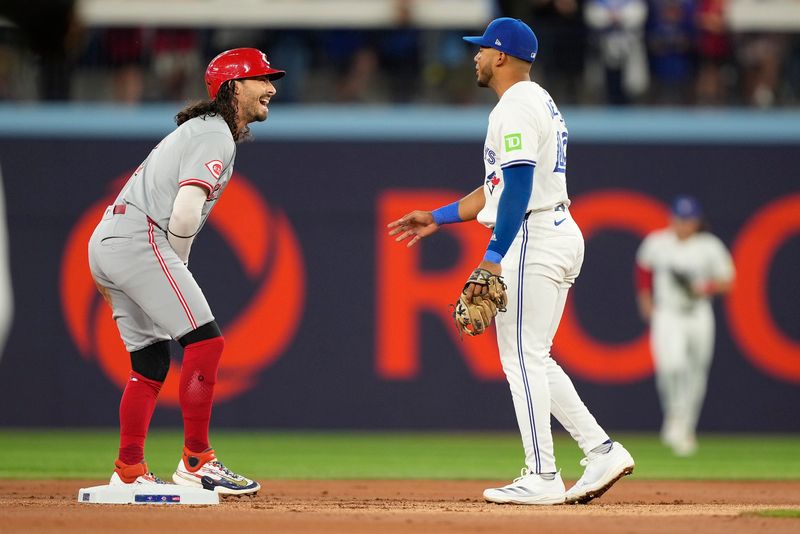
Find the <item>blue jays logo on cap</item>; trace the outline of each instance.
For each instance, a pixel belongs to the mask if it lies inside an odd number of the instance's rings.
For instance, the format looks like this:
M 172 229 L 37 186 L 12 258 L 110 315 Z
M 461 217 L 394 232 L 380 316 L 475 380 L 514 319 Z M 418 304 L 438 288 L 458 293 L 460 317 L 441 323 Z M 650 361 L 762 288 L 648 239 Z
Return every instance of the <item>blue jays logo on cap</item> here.
M 674 216 L 680 218 L 698 218 L 702 216 L 702 209 L 697 199 L 691 196 L 685 195 L 674 198 L 671 208 L 671 211 Z
M 482 36 L 464 36 L 464 40 L 482 47 L 493 48 L 527 62 L 534 62 L 538 49 L 538 41 L 532 29 L 521 20 L 507 17 L 503 17 L 494 20 L 489 24 Z

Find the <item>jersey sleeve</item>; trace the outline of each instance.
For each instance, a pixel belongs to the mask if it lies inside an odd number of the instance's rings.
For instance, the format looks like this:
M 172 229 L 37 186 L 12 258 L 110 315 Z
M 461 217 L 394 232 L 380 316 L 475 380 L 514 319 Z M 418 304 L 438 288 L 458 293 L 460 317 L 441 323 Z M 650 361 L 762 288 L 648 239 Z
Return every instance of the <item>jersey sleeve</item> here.
M 710 268 L 711 276 L 714 280 L 723 281 L 729 281 L 733 280 L 735 273 L 735 269 L 731 255 L 724 244 L 716 236 L 712 236 L 712 240 L 710 242 L 712 251 Z
M 637 266 L 644 269 L 649 270 L 653 270 L 653 237 L 652 234 L 645 238 L 638 248 L 635 261 Z
M 520 164 L 536 165 L 538 159 L 539 133 L 537 129 L 538 121 L 528 113 L 524 112 L 522 107 L 511 101 L 498 108 L 496 131 L 499 140 L 500 164 L 501 169 Z
M 193 138 L 182 154 L 178 176 L 179 187 L 186 185 L 196 185 L 207 189 L 209 194 L 213 191 L 224 171 L 232 160 L 234 148 L 233 140 L 221 132 L 209 132 Z

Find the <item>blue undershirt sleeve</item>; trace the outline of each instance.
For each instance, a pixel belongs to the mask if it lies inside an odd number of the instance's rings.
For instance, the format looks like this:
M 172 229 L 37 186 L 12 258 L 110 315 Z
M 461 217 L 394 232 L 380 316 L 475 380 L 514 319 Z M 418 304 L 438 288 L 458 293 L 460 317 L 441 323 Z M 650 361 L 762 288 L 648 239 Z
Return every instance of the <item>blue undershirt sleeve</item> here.
M 484 260 L 495 263 L 499 263 L 507 252 L 521 225 L 533 190 L 534 170 L 534 165 L 521 164 L 512 166 L 503 170 L 505 185 L 498 204 L 497 217 L 493 234 L 485 255 Z

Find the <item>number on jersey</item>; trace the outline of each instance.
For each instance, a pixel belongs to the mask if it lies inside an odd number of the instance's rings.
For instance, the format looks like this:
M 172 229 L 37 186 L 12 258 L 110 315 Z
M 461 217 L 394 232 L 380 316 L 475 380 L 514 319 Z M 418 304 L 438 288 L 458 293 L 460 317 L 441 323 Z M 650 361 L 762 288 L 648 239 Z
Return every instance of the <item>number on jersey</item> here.
M 556 140 L 557 154 L 555 167 L 553 172 L 560 173 L 566 173 L 566 158 L 568 138 L 568 132 L 564 131 L 556 132 Z

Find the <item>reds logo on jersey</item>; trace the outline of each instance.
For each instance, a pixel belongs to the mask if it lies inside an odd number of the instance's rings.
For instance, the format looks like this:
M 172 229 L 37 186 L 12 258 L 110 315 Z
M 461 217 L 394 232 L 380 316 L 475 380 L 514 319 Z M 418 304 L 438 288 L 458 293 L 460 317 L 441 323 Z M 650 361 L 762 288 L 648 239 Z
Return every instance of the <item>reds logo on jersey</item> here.
M 488 175 L 485 182 L 486 186 L 489 190 L 490 194 L 492 194 L 496 186 L 500 184 L 501 179 L 497 176 L 494 171 Z
M 205 166 L 214 177 L 218 181 L 223 171 L 223 165 L 222 161 L 218 160 L 212 160 L 204 164 Z

